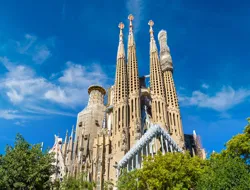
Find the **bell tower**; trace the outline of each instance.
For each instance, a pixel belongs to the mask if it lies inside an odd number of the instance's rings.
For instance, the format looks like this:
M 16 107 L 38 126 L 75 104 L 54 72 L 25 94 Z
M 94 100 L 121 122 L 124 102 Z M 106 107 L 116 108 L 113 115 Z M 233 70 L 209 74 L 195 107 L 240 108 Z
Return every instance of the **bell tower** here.
M 127 62 L 128 82 L 128 93 L 129 111 L 128 109 L 129 115 L 129 133 L 130 147 L 132 147 L 141 136 L 141 111 L 140 92 L 140 88 L 139 79 L 138 68 L 136 52 L 136 48 L 133 31 L 133 27 L 132 22 L 134 18 L 133 15 L 129 14 L 128 18 L 130 22 L 129 29 L 128 43 Z
M 159 59 L 158 54 L 156 43 L 154 38 L 153 29 L 154 22 L 151 19 L 148 24 L 149 24 L 150 28 L 149 33 L 150 31 L 150 90 L 152 101 L 152 115 L 153 123 L 155 123 L 159 124 L 162 128 L 167 129 L 168 122 L 167 121 L 167 115 L 166 111 L 167 111 L 164 87 L 164 83 L 162 74 L 162 70 Z
M 170 50 L 167 43 L 167 33 L 165 30 L 161 30 L 158 35 L 158 39 L 160 44 L 160 61 L 163 74 L 164 85 L 165 87 L 165 93 L 166 97 L 169 122 L 169 127 L 170 125 L 169 131 L 172 136 L 181 148 L 182 147 L 184 146 L 184 135 L 182 125 L 180 112 L 176 90 L 173 77 L 173 66 L 172 59 L 170 54 Z

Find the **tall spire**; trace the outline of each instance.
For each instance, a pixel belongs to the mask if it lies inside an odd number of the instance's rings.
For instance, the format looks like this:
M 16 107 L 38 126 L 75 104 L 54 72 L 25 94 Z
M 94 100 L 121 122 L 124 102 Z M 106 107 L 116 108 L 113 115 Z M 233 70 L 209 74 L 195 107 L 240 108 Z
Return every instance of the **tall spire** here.
M 173 65 L 169 47 L 168 48 L 167 39 L 167 33 L 165 30 L 161 30 L 158 35 L 158 38 L 160 46 L 160 61 L 163 74 L 163 78 L 164 82 L 165 90 L 166 101 L 168 106 L 167 108 L 169 121 L 169 132 L 174 140 L 175 140 L 180 147 L 184 147 L 184 135 L 182 125 L 181 116 L 178 102 L 178 98 L 174 82 L 173 73 Z
M 149 34 L 150 32 L 150 52 L 157 52 L 157 48 L 156 43 L 154 37 L 154 32 L 152 26 L 153 28 L 154 23 L 151 19 L 148 24 L 150 27 Z
M 134 18 L 133 15 L 130 14 L 128 17 L 130 23 L 129 26 L 128 47 L 127 60 L 128 83 L 129 101 L 128 99 L 129 105 L 129 111 L 128 109 L 129 117 L 129 125 L 130 133 L 129 131 L 130 137 L 130 147 L 132 147 L 140 137 L 141 135 L 141 131 L 139 130 L 141 126 L 141 123 L 137 121 L 141 121 L 141 115 L 140 86 L 138 68 L 136 52 L 136 48 L 133 33 L 133 26 L 132 22 Z
M 164 87 L 162 72 L 161 67 L 159 60 L 156 44 L 153 33 L 153 28 L 151 27 L 155 24 L 154 23 L 151 19 L 148 24 L 149 24 L 150 28 L 149 33 L 150 31 L 150 88 L 152 100 L 152 114 L 153 122 L 161 125 L 161 127 L 166 128 L 167 124 L 166 101 Z
M 68 142 L 67 143 L 68 139 L 68 130 L 66 130 L 66 134 L 64 143 L 67 144 Z
M 127 103 L 128 97 L 127 92 L 128 94 L 127 86 L 128 88 L 127 81 L 127 72 L 125 54 L 123 40 L 123 36 L 122 29 L 124 28 L 124 24 L 121 22 L 119 25 L 120 30 L 120 34 L 117 59 L 116 68 L 115 90 L 114 111 L 115 115 L 114 119 L 113 134 L 120 136 L 123 130 L 125 130 L 126 131 L 128 126 L 127 107 Z M 118 146 L 119 143 L 114 141 L 114 145 L 115 143 L 117 147 L 117 150 L 122 148 L 120 147 L 122 146 Z M 125 144 L 127 148 L 127 143 Z
M 72 151 L 73 147 L 73 136 L 74 130 L 74 126 L 73 124 L 71 134 L 68 145 L 68 151 Z
M 73 139 L 74 128 L 74 124 L 72 127 L 71 135 L 72 141 Z
M 122 58 L 126 57 L 125 56 L 125 53 L 123 39 L 123 34 L 122 30 L 124 29 L 124 25 L 121 21 L 118 26 L 120 28 L 119 41 L 117 56 L 117 59 Z
M 133 46 L 135 44 L 134 39 L 133 30 L 133 26 L 132 22 L 134 19 L 133 15 L 131 13 L 128 17 L 129 21 L 130 21 L 129 28 L 129 33 L 128 42 L 128 46 Z

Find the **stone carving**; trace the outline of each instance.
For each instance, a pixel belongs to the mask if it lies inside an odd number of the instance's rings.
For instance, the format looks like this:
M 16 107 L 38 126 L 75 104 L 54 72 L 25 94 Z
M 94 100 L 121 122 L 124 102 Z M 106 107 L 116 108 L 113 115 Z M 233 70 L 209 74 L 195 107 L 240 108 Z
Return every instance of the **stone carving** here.
M 164 71 L 168 69 L 172 70 L 173 68 L 172 62 L 172 58 L 170 54 L 170 50 L 168 45 L 167 44 L 167 32 L 165 30 L 161 30 L 158 35 L 158 39 L 160 44 L 160 57 L 162 69 Z
M 122 146 L 121 146 L 123 151 L 126 150 L 127 145 L 127 141 L 125 129 L 123 129 L 122 134 Z

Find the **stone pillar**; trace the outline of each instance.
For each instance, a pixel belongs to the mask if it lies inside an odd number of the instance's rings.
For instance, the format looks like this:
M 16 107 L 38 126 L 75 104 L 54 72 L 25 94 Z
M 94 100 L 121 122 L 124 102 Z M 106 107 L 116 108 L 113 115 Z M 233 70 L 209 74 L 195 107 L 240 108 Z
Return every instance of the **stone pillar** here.
M 168 142 L 169 141 L 165 140 L 166 147 L 166 151 L 169 152 Z
M 165 151 L 163 141 L 163 135 L 161 133 L 161 144 L 163 156 L 165 153 Z

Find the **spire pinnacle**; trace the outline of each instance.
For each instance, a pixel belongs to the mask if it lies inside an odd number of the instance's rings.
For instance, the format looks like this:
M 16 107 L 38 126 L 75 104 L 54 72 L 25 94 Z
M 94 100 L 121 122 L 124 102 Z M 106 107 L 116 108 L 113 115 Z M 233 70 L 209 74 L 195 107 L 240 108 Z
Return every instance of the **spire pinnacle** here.
M 125 56 L 124 46 L 123 41 L 123 34 L 122 30 L 124 29 L 124 25 L 121 21 L 118 26 L 120 28 L 119 41 L 118 51 L 117 55 L 117 59 L 122 58 L 126 57 Z
M 132 22 L 134 19 L 134 17 L 131 13 L 128 17 L 129 21 L 130 21 L 129 28 L 129 35 L 128 42 L 128 46 L 133 46 L 135 44 L 134 41 L 133 30 L 133 26 Z
M 74 125 L 73 124 L 71 134 L 71 138 L 73 138 L 74 129 Z
M 128 18 L 130 22 L 129 28 L 129 32 L 132 32 L 133 30 L 132 31 L 133 27 L 132 22 L 134 19 L 134 17 L 131 13 L 128 17 Z
M 68 138 L 68 130 L 66 130 L 66 134 L 64 143 L 67 144 Z
M 155 43 L 154 34 L 153 27 L 154 23 L 151 19 L 148 23 L 148 24 L 150 27 L 149 34 L 150 32 L 150 52 L 156 52 L 157 50 L 156 41 Z

